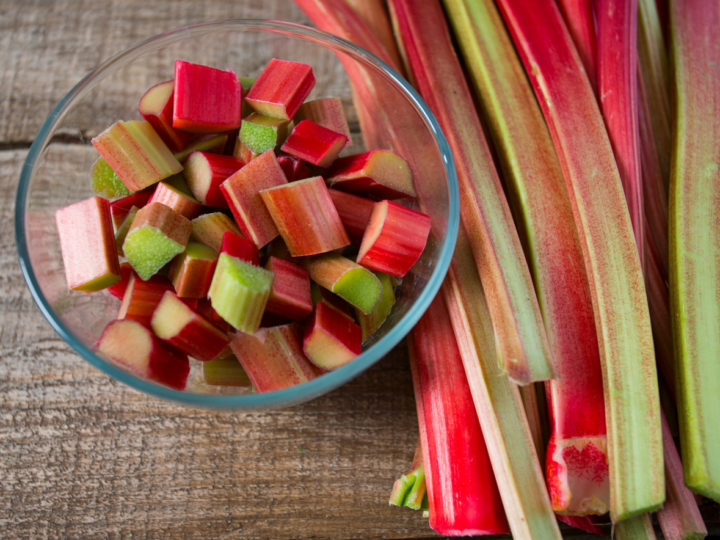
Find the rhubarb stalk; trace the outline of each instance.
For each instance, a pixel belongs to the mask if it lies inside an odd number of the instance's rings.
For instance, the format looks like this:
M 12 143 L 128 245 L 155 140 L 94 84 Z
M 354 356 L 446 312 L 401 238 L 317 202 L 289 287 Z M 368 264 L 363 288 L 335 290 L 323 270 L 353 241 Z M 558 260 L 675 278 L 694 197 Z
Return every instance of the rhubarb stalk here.
M 594 88 L 596 86 L 595 68 L 595 63 L 597 51 L 595 21 L 593 10 L 594 0 L 558 0 L 558 5 L 582 61 L 582 64 L 589 79 Z
M 578 230 L 590 284 L 603 372 L 610 479 L 610 511 L 613 521 L 625 519 L 659 507 L 664 499 L 659 401 L 653 344 L 643 276 L 618 170 L 598 106 L 557 6 L 549 0 L 499 0 L 499 5 L 522 58 L 549 127 L 562 167 Z
M 474 409 L 474 405 L 455 338 L 449 320 L 444 300 L 438 296 L 414 329 L 410 341 L 410 354 L 428 496 L 430 525 L 438 534 L 447 535 L 500 534 L 508 531 L 485 443 Z
M 675 342 L 681 447 L 686 484 L 693 490 L 720 502 L 720 436 L 716 425 L 720 414 L 720 338 L 717 325 L 720 318 L 720 207 L 720 80 L 720 42 L 717 38 L 717 29 L 720 25 L 720 3 L 697 0 L 671 3 L 672 50 L 675 80 L 675 96 L 676 126 L 672 165 L 670 199 L 670 282 L 673 330 Z
M 553 508 L 557 512 L 576 514 L 605 514 L 608 504 L 608 477 L 602 376 L 589 287 L 583 263 L 582 252 L 560 166 L 544 119 L 496 8 L 490 3 L 466 0 L 446 3 L 447 10 L 477 93 L 511 193 L 519 208 L 527 250 L 558 376 L 547 385 L 552 432 L 546 458 L 546 475 Z
M 530 274 L 505 196 L 477 115 L 471 93 L 453 48 L 441 5 L 435 0 L 392 0 L 390 6 L 416 86 L 438 119 L 453 152 L 457 169 L 461 199 L 461 217 L 473 247 L 473 252 L 488 300 L 488 305 L 496 336 L 498 358 L 510 377 L 520 384 L 549 379 L 554 375 L 546 334 Z

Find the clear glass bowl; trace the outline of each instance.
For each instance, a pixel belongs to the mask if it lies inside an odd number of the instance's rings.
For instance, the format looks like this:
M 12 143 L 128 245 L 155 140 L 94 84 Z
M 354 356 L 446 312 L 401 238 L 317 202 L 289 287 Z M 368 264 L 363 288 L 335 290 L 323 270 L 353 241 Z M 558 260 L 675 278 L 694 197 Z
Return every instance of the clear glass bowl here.
M 252 20 L 229 20 L 192 25 L 160 34 L 110 58 L 89 73 L 53 109 L 31 147 L 23 168 L 17 193 L 15 223 L 18 252 L 25 279 L 37 305 L 58 334 L 86 360 L 114 378 L 149 394 L 194 405 L 246 409 L 259 409 L 286 406 L 308 400 L 334 389 L 367 369 L 399 343 L 419 319 L 439 289 L 449 265 L 457 235 L 459 208 L 457 182 L 450 149 L 432 113 L 407 81 L 371 53 L 341 38 L 297 24 Z M 399 96 L 392 117 L 414 127 L 421 143 L 413 155 L 404 155 L 413 171 L 421 207 L 432 217 L 432 237 L 420 261 L 401 283 L 394 312 L 354 361 L 307 383 L 274 392 L 253 393 L 247 389 L 207 386 L 202 380 L 202 370 L 194 363 L 186 391 L 177 391 L 138 376 L 94 352 L 93 345 L 108 322 L 116 317 L 119 301 L 106 292 L 88 294 L 67 290 L 54 216 L 57 209 L 92 195 L 89 179 L 91 165 L 98 156 L 89 140 L 117 120 L 139 118 L 136 105 L 143 92 L 153 84 L 173 77 L 174 60 L 179 59 L 234 71 L 239 75 L 255 77 L 272 57 L 312 64 L 317 83 L 310 97 L 341 97 L 352 128 L 358 128 L 350 84 L 342 64 L 361 69 L 374 84 Z M 360 152 L 365 149 L 360 135 L 356 135 L 344 153 Z M 384 146 L 392 149 L 391 139 Z

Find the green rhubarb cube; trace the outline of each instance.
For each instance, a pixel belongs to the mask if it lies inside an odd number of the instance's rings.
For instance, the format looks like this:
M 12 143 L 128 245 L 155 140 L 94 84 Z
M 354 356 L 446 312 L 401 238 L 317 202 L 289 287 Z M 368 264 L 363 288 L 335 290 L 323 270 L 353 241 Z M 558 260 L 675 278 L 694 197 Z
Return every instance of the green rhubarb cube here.
M 287 136 L 289 121 L 262 115 L 257 113 L 253 113 L 242 120 L 240 131 L 240 140 L 251 150 L 257 153 L 261 153 L 274 148 L 283 142 Z
M 94 162 L 91 172 L 91 187 L 94 193 L 110 199 L 129 195 L 131 193 L 115 172 L 101 156 Z
M 220 253 L 208 294 L 213 308 L 217 313 L 221 317 L 236 329 L 246 333 L 253 333 L 258 330 L 271 290 L 274 274 L 268 270 L 224 253 Z
M 183 252 L 185 246 L 171 239 L 161 231 L 151 226 L 144 226 L 130 231 L 127 235 L 123 244 L 124 255 L 138 275 L 143 280 L 147 280 L 155 274 L 176 255 Z

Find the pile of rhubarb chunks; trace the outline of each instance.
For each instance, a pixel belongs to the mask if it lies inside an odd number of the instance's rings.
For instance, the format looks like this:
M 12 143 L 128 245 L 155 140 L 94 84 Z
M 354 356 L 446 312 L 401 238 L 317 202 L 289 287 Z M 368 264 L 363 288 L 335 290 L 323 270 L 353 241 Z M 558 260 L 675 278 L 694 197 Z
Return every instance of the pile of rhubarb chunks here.
M 104 290 L 122 300 L 117 318 L 106 325 L 95 345 L 98 352 L 143 377 L 182 391 L 187 386 L 191 360 L 201 362 L 206 385 L 251 386 L 260 393 L 300 384 L 347 363 L 362 352 L 363 345 L 386 320 L 395 304 L 395 288 L 424 252 L 430 230 L 430 216 L 416 210 L 413 176 L 405 158 L 388 149 L 371 149 L 363 153 L 340 156 L 351 138 L 341 100 L 333 96 L 307 100 L 316 82 L 310 65 L 272 58 L 255 80 L 237 76 L 233 71 L 176 60 L 173 79 L 152 86 L 139 101 L 140 120 L 117 121 L 91 140 L 100 155 L 90 174 L 94 196 L 57 210 L 56 221 L 68 287 L 73 291 L 94 292 Z

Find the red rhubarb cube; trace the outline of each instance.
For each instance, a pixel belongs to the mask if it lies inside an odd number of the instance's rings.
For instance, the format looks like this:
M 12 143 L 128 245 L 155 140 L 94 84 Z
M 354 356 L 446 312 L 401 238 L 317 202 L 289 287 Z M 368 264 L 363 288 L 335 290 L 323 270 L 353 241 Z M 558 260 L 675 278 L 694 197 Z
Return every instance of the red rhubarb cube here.
M 118 255 L 108 201 L 100 197 L 94 196 L 82 201 L 78 202 L 57 210 L 55 214 L 67 284 L 70 289 L 88 292 L 96 291 L 110 286 L 118 282 L 121 276 Z
M 260 191 L 260 196 L 293 257 L 317 254 L 341 248 L 349 244 L 349 239 L 322 177 L 316 176 Z
M 173 112 L 174 81 L 170 80 L 154 85 L 141 98 L 139 104 L 139 112 L 151 125 L 172 152 L 181 151 L 193 137 L 188 133 L 172 128 Z
M 412 174 L 408 164 L 402 157 L 390 150 L 376 149 L 371 151 L 339 158 L 332 165 L 327 175 L 328 184 L 334 188 L 359 194 L 376 200 L 385 199 L 395 199 L 408 196 L 415 197 L 415 192 Z
M 133 272 L 128 281 L 117 318 L 120 319 L 129 319 L 137 321 L 149 327 L 153 312 L 165 292 L 172 289 L 172 284 L 165 278 L 161 276 L 154 276 L 147 281 L 143 281 Z
M 360 244 L 366 228 L 370 220 L 375 203 L 375 201 L 350 193 L 348 193 L 334 189 L 329 189 L 328 191 L 338 212 L 340 218 L 352 243 L 356 245 Z
M 280 150 L 322 168 L 330 166 L 348 142 L 347 136 L 324 127 L 309 120 L 301 120 L 294 128 L 283 144 Z
M 195 197 L 203 204 L 221 208 L 227 208 L 227 204 L 219 186 L 229 177 L 245 165 L 244 161 L 233 156 L 197 151 L 189 155 L 185 164 L 184 174 L 189 188 Z
M 235 219 L 245 236 L 251 239 L 259 249 L 278 235 L 278 230 L 259 193 L 261 190 L 287 184 L 287 180 L 278 162 L 273 150 L 268 150 L 252 160 L 222 183 L 220 188 Z
M 351 318 L 323 301 L 316 303 L 313 316 L 306 325 L 303 341 L 303 351 L 310 361 L 319 367 L 329 370 L 335 369 L 347 363 L 360 354 L 362 341 L 362 330 Z
M 241 84 L 234 72 L 178 60 L 175 64 L 175 82 L 173 108 L 173 127 L 186 131 L 203 133 L 227 131 L 240 128 L 241 123 L 241 114 L 242 92 Z
M 408 208 L 388 200 L 376 203 L 357 255 L 357 263 L 368 268 L 389 274 L 396 277 L 403 277 L 417 261 L 425 248 L 430 230 L 431 224 L 429 216 L 420 212 Z
M 271 256 L 264 267 L 274 273 L 274 277 L 270 297 L 266 306 L 266 312 L 294 320 L 301 320 L 311 313 L 313 309 L 309 274 L 305 269 L 288 261 Z
M 235 234 L 230 231 L 225 231 L 223 234 L 221 249 L 221 253 L 226 253 L 231 256 L 249 262 L 254 265 L 258 266 L 260 262 L 258 249 L 252 241 L 242 236 Z
M 301 63 L 272 58 L 255 81 L 245 97 L 246 103 L 255 111 L 267 116 L 289 120 L 293 117 L 314 86 L 315 80 L 311 66 Z

